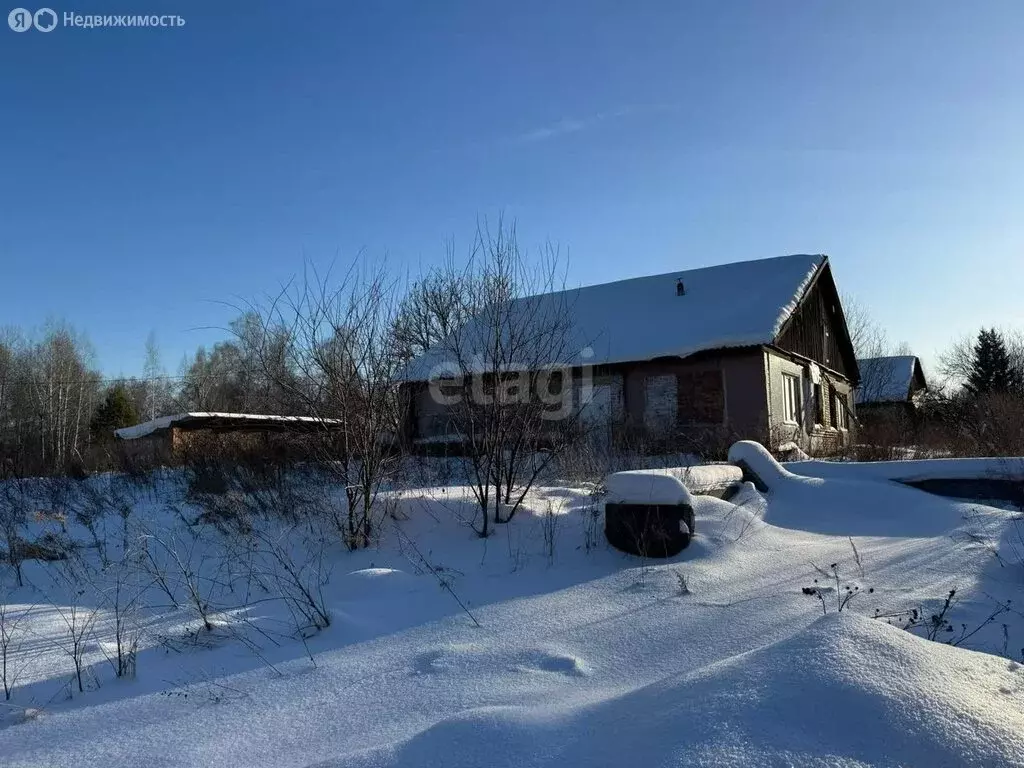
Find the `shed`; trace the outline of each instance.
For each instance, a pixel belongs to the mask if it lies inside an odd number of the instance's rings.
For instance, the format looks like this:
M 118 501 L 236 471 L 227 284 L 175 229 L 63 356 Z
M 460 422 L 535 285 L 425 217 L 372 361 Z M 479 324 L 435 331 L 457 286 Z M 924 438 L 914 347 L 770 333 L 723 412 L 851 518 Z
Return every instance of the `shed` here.
M 341 432 L 345 420 L 305 416 L 291 416 L 211 412 L 186 412 L 162 417 L 128 427 L 115 430 L 115 434 L 129 455 L 156 463 L 177 462 L 197 453 L 210 454 L 261 452 L 269 455 L 286 449 L 290 437 L 326 432 Z

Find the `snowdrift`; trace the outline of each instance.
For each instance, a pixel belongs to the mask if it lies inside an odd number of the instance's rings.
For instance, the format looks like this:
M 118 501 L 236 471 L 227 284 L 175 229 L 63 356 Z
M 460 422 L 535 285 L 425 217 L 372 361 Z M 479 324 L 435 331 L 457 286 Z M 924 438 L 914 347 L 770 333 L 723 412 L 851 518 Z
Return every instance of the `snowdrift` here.
M 1012 478 L 1019 479 L 1024 478 L 1024 458 L 945 458 L 866 462 L 846 462 L 814 460 L 787 462 L 783 467 L 794 474 L 825 479 L 850 479 L 884 481 L 961 480 Z
M 780 527 L 834 535 L 859 536 L 933 536 L 948 532 L 962 524 L 963 510 L 956 504 L 899 484 L 855 479 L 837 473 L 835 477 L 824 479 L 794 474 L 788 467 L 778 463 L 764 447 L 753 441 L 742 441 L 733 445 L 729 453 L 730 461 L 743 462 L 766 486 L 770 504 L 766 505 L 765 521 Z
M 331 765 L 448 766 L 586 766 L 873 765 L 1024 766 L 1024 668 L 1007 660 L 923 640 L 878 621 L 846 613 L 825 616 L 788 639 L 628 693 L 607 691 L 602 701 L 578 701 L 538 707 L 488 707 L 462 712 L 423 730 L 400 746 Z

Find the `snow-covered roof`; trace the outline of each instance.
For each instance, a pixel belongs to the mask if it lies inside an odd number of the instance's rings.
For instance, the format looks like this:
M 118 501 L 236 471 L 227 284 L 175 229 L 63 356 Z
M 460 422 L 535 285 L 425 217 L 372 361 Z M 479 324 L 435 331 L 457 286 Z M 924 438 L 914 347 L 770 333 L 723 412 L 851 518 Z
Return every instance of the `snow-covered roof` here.
M 802 254 L 726 264 L 629 279 L 515 300 L 511 311 L 529 316 L 548 317 L 555 313 L 569 313 L 570 338 L 565 346 L 575 357 L 550 362 L 596 365 L 649 360 L 661 357 L 683 357 L 705 350 L 759 345 L 773 342 L 818 270 L 827 262 L 827 256 Z M 450 373 L 444 343 L 412 361 L 402 375 L 406 381 L 423 381 Z M 681 279 L 685 294 L 677 296 L 677 283 Z
M 903 402 L 908 400 L 916 368 L 921 364 L 916 356 L 904 355 L 858 359 L 858 366 L 861 376 L 861 385 L 857 388 L 856 400 L 857 404 L 866 403 Z
M 290 416 L 210 412 L 186 412 L 162 417 L 128 427 L 115 430 L 115 434 L 118 438 L 127 440 L 141 438 L 177 426 L 191 425 L 200 426 L 204 424 L 235 427 L 248 426 L 256 427 L 265 426 L 281 427 L 290 425 L 305 424 L 309 425 L 322 424 L 326 425 L 339 424 L 342 420 L 305 416 Z

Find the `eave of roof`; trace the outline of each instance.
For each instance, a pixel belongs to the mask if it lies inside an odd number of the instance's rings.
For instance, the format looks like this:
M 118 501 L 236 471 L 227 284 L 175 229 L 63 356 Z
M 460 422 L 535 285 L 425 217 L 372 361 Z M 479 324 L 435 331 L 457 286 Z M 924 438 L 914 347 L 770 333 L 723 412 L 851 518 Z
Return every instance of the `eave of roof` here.
M 342 424 L 344 420 L 304 416 L 288 416 L 257 414 L 247 414 L 220 412 L 187 412 L 162 417 L 132 426 L 115 430 L 116 437 L 125 440 L 136 439 L 165 431 L 173 427 L 201 428 L 205 425 L 224 428 L 245 428 L 258 429 L 262 428 L 283 429 L 291 427 L 300 427 L 315 428 L 319 426 L 336 426 Z

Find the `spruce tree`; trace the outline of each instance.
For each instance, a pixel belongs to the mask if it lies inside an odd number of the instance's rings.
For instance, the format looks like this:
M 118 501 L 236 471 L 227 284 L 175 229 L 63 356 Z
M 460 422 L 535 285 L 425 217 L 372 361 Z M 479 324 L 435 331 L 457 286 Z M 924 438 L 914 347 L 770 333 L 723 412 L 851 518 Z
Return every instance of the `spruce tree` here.
M 97 409 L 90 426 L 93 439 L 99 442 L 105 442 L 113 439 L 113 433 L 115 429 L 133 425 L 139 423 L 138 415 L 130 393 L 125 385 L 119 382 L 115 384 L 108 389 L 104 400 Z
M 1013 392 L 1019 389 L 1016 372 L 1011 363 L 1004 339 L 995 328 L 987 330 L 982 328 L 975 344 L 972 365 L 965 388 L 975 396 Z

